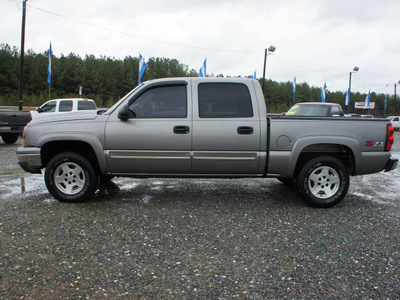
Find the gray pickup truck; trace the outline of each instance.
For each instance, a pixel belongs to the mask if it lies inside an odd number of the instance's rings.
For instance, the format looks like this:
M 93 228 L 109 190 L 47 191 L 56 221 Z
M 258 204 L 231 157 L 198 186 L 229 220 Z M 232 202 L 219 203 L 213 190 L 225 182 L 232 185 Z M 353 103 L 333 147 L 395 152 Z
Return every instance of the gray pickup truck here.
M 397 159 L 391 158 L 390 150 L 393 142 L 393 129 L 388 120 L 369 120 L 338 117 L 308 117 L 284 116 L 268 117 L 263 95 L 258 81 L 251 79 L 197 78 L 175 78 L 149 81 L 137 87 L 104 113 L 96 115 L 74 115 L 58 119 L 34 120 L 26 127 L 23 147 L 18 148 L 17 153 L 19 164 L 26 172 L 39 173 L 45 168 L 45 183 L 51 195 L 62 202 L 83 202 L 95 193 L 102 181 L 117 176 L 146 177 L 222 177 L 229 178 L 252 177 L 275 177 L 287 184 L 293 184 L 303 200 L 314 207 L 331 207 L 340 202 L 347 193 L 350 181 L 349 176 L 393 170 L 397 165 Z
M 0 110 L 0 135 L 5 143 L 9 144 L 13 144 L 17 141 L 19 136 L 22 135 L 24 128 L 27 123 L 31 121 L 31 115 L 29 111 L 4 110 Z

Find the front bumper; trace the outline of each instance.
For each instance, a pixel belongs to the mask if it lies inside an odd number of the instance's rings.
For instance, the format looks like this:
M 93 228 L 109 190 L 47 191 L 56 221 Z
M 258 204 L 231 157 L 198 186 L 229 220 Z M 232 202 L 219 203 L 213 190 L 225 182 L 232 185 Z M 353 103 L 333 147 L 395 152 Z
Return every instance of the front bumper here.
M 34 173 L 41 173 L 42 165 L 41 159 L 40 148 L 32 147 L 20 147 L 17 149 L 17 153 L 18 163 L 23 170 L 27 172 Z
M 390 158 L 384 170 L 386 172 L 394 170 L 396 168 L 398 164 L 398 159 L 394 158 Z

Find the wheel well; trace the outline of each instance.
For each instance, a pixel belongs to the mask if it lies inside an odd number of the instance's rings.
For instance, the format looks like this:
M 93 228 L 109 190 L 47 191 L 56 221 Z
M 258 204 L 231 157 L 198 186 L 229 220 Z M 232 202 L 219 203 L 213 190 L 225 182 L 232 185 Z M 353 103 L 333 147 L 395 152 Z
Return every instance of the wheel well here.
M 344 164 L 348 171 L 350 175 L 354 174 L 355 168 L 355 162 L 354 155 L 352 151 L 349 147 L 343 145 L 327 144 L 314 144 L 316 145 L 311 145 L 304 148 L 298 158 L 295 170 L 294 177 L 298 177 L 297 176 L 299 172 L 306 162 L 310 160 L 315 157 L 323 155 L 326 156 L 331 156 L 336 158 L 340 160 Z
M 45 167 L 50 160 L 56 155 L 62 152 L 72 152 L 77 153 L 83 156 L 91 162 L 96 172 L 99 173 L 100 169 L 96 155 L 94 150 L 90 144 L 84 142 L 71 140 L 65 141 L 56 141 L 47 143 L 42 146 L 41 153 L 42 165 Z

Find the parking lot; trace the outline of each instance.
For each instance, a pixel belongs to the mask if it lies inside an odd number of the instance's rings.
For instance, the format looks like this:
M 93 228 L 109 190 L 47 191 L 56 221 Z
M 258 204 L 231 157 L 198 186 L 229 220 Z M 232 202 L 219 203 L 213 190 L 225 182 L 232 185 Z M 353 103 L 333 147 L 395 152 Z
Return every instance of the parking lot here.
M 400 299 L 400 221 L 400 170 L 352 178 L 349 193 L 342 203 L 330 209 L 315 209 L 304 204 L 293 190 L 272 179 L 146 179 L 116 178 L 101 189 L 90 202 L 81 204 L 67 204 L 56 201 L 47 193 L 42 176 L 24 173 L 16 163 L 15 149 L 21 144 L 19 140 L 15 146 L 0 144 L 0 299 L 32 299 L 129 298 L 228 299 L 234 298 L 317 299 Z M 400 135 L 396 133 L 393 155 L 400 159 Z

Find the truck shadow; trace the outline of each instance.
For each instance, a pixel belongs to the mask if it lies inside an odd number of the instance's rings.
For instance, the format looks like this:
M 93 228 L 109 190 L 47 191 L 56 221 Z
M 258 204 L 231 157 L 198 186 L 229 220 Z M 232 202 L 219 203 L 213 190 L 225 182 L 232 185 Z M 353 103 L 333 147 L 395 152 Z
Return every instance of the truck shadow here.
M 250 204 L 278 206 L 299 206 L 303 207 L 307 205 L 302 202 L 293 188 L 285 186 L 274 179 L 171 179 L 167 178 L 149 179 L 116 178 L 101 185 L 100 189 L 96 193 L 90 202 L 97 202 L 120 201 L 139 204 L 137 205 L 154 205 L 183 204 L 202 205 L 219 203 L 222 204 Z

